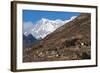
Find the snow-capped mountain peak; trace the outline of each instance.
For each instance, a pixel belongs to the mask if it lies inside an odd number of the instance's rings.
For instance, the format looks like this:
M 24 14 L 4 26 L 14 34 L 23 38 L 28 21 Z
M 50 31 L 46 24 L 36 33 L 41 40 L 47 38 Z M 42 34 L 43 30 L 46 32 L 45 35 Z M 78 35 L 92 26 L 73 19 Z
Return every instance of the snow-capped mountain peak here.
M 66 23 L 73 20 L 73 19 L 77 17 L 75 16 L 73 17 L 68 20 L 64 20 L 64 21 L 60 19 L 52 20 L 45 18 L 43 18 L 37 22 L 34 26 L 30 31 L 29 33 L 30 33 L 37 39 L 42 39 L 48 35 L 49 34 L 56 30 L 58 28 L 62 26 Z M 26 31 L 25 33 L 27 33 Z
M 33 28 L 31 32 L 33 36 L 37 38 L 37 39 L 46 37 L 47 35 L 51 33 L 59 27 L 63 25 L 64 25 L 64 21 L 60 20 L 61 19 L 57 20 L 51 20 L 44 18 L 41 19 L 41 20 L 37 22 L 35 27 Z
M 50 20 L 46 18 L 43 18 L 40 20 L 45 21 L 43 22 Z

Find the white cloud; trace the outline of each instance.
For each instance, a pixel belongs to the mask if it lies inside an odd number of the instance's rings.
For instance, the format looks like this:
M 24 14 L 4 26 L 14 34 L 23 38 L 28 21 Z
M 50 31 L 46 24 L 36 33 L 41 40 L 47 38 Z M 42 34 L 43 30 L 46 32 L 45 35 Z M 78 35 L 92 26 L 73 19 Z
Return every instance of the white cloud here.
M 23 33 L 26 35 L 28 35 L 30 31 L 34 26 L 32 22 L 30 21 L 26 22 L 23 22 Z

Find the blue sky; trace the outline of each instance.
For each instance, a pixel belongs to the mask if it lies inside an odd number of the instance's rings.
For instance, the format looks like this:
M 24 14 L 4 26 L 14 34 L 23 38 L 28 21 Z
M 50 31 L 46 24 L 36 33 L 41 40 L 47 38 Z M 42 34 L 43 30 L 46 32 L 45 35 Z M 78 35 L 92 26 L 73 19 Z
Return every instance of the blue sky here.
M 23 22 L 29 22 L 30 21 L 34 24 L 38 21 L 42 19 L 42 18 L 46 18 L 51 20 L 62 19 L 60 20 L 65 20 L 69 19 L 73 16 L 78 16 L 81 14 L 77 12 L 60 12 L 52 11 L 54 12 L 50 11 L 43 11 L 29 10 L 23 10 Z

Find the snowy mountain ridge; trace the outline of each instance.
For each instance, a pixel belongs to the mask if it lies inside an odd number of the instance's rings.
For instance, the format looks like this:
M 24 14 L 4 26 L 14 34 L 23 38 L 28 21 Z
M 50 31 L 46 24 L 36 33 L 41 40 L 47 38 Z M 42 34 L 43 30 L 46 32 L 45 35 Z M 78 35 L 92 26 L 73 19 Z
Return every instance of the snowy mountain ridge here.
M 72 17 L 68 20 L 60 20 L 62 19 L 51 20 L 44 18 L 43 18 L 36 23 L 35 25 L 33 24 L 34 25 L 30 27 L 32 28 L 27 28 L 30 30 L 25 32 L 24 31 L 24 35 L 32 34 L 36 39 L 42 39 L 46 37 L 46 36 L 54 31 L 58 28 L 64 25 L 64 24 L 69 22 L 76 18 L 78 16 L 74 16 Z

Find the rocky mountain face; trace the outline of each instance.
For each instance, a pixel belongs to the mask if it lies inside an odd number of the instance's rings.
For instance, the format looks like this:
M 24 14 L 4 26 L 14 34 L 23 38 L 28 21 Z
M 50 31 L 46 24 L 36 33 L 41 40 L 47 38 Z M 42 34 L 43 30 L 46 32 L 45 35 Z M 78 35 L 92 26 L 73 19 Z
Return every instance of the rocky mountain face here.
M 23 34 L 23 49 L 28 48 L 33 45 L 33 44 L 38 42 L 40 40 L 38 40 L 32 36 L 32 34 L 27 35 L 27 36 Z
M 24 52 L 23 54 L 24 58 L 23 56 L 23 62 L 30 62 L 47 61 L 53 61 L 70 60 L 75 60 L 90 59 L 91 57 L 91 30 L 91 14 L 87 13 L 82 13 L 82 14 L 73 20 L 69 22 L 64 24 L 64 25 L 60 27 L 50 34 L 48 35 L 42 40 L 37 44 L 31 45 L 33 46 L 29 49 L 28 47 L 28 49 L 23 51 Z

